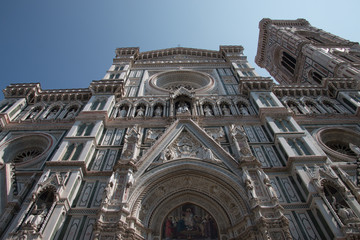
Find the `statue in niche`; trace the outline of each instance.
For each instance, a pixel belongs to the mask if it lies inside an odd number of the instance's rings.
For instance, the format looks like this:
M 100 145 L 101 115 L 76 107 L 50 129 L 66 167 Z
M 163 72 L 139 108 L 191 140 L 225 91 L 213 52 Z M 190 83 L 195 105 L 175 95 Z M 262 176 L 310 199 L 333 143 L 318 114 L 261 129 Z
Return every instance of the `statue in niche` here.
M 320 112 L 313 103 L 309 102 L 307 102 L 306 105 L 307 106 L 310 113 L 319 114 L 320 114 Z
M 271 199 L 276 199 L 277 197 L 276 191 L 274 189 L 272 185 L 269 177 L 268 176 L 268 175 L 261 171 L 258 171 L 260 176 L 263 180 L 264 183 L 267 188 L 269 195 Z
M 38 230 L 43 222 L 48 212 L 48 210 L 45 203 L 41 203 L 41 208 L 39 210 L 36 203 L 32 211 L 25 221 L 24 224 L 25 227 L 30 227 L 33 229 Z
M 138 126 L 136 125 L 126 134 L 124 142 L 123 152 L 121 156 L 121 158 L 126 160 L 131 158 L 134 154 L 135 150 L 137 146 L 137 142 L 139 137 L 138 130 Z
M 229 108 L 224 104 L 222 107 L 222 111 L 224 116 L 230 116 L 231 114 Z
M 126 117 L 127 113 L 127 111 L 125 107 L 123 106 L 119 112 L 119 117 L 122 118 Z
M 240 102 L 239 108 L 241 115 L 247 116 L 248 114 L 249 116 L 249 112 L 245 104 L 241 103 Z
M 326 102 L 324 102 L 325 107 L 326 107 L 330 114 L 331 113 L 338 113 L 338 112 L 333 105 L 333 104 Z
M 161 117 L 162 115 L 162 108 L 159 106 L 157 106 L 155 110 L 155 114 L 154 112 L 155 117 Z
M 189 107 L 187 103 L 183 101 L 181 102 L 180 102 L 178 106 L 177 113 L 189 113 L 190 111 L 189 112 Z
M 331 204 L 334 209 L 341 220 L 344 224 L 359 222 L 360 222 L 359 218 L 355 215 L 352 209 L 348 207 L 341 204 L 337 203 L 336 199 L 333 195 L 332 197 L 332 202 Z
M 249 199 L 253 199 L 257 198 L 256 191 L 255 193 L 255 188 L 253 184 L 253 181 L 252 181 L 248 171 L 246 170 L 244 170 L 243 173 L 243 177 L 242 177 L 245 184 L 246 189 L 247 189 Z
M 143 117 L 145 113 L 145 108 L 144 110 L 143 106 L 141 106 L 137 109 L 136 113 L 136 117 Z
M 249 145 L 247 141 L 247 137 L 245 132 L 241 126 L 230 125 L 230 134 L 233 141 L 238 145 L 240 153 L 246 156 L 251 155 L 251 151 Z
M 206 105 L 204 109 L 204 112 L 205 116 L 212 116 L 213 115 L 212 111 L 209 106 L 210 105 Z
M 40 111 L 40 108 L 35 108 L 29 115 L 27 118 L 28 119 L 33 119 L 37 116 Z
M 48 114 L 46 118 L 49 119 L 54 119 L 56 116 L 58 112 L 58 108 L 54 107 L 55 108 L 52 108 L 50 112 Z
M 69 109 L 65 117 L 65 119 L 70 119 L 74 118 L 77 110 L 76 108 L 72 107 L 73 108 Z
M 297 105 L 291 102 L 289 103 L 288 104 L 288 105 L 292 111 L 296 114 L 301 114 L 301 113 Z

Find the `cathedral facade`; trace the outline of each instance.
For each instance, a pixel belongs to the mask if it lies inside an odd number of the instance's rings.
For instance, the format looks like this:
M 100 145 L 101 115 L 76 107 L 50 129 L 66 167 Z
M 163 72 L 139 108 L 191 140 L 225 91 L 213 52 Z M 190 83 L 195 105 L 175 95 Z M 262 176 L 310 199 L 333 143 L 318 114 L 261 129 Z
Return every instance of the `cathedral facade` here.
M 274 79 L 259 76 L 249 64 L 241 46 L 220 46 L 218 51 L 178 47 L 141 53 L 138 48 L 117 48 L 112 64 L 102 80 L 91 82 L 89 87 L 81 89 L 43 90 L 39 83 L 11 84 L 3 91 L 5 98 L 0 104 L 0 238 L 5 239 L 132 239 L 136 240 L 199 239 L 223 240 L 242 239 L 360 239 L 360 45 L 311 26 L 305 19 L 289 20 L 262 19 L 259 26 L 260 30 L 256 64 L 267 69 Z

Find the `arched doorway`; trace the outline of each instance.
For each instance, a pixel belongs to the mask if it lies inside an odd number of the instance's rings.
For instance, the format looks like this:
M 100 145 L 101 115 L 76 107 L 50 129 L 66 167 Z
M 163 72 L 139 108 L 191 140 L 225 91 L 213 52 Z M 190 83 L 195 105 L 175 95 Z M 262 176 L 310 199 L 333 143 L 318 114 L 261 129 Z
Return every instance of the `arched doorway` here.
M 207 211 L 201 207 L 192 203 L 185 203 L 171 210 L 165 217 L 163 221 L 162 228 L 162 235 L 161 239 L 202 239 L 219 239 L 219 233 L 218 229 L 217 224 L 213 216 Z

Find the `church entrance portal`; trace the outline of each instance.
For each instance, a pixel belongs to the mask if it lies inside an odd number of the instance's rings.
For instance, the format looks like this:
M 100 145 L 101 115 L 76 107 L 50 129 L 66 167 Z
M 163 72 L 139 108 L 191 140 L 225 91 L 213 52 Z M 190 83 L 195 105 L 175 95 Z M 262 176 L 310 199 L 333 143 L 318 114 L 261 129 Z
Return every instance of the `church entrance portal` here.
M 162 239 L 165 240 L 185 239 L 202 240 L 218 240 L 218 228 L 216 223 L 212 215 L 202 208 L 196 205 L 189 203 L 177 207 L 165 216 L 162 226 Z

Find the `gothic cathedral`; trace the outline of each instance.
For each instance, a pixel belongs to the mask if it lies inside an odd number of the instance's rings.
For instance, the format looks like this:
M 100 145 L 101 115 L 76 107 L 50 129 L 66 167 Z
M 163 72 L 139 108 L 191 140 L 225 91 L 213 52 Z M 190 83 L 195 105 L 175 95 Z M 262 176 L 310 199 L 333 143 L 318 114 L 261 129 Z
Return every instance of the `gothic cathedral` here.
M 112 64 L 102 80 L 91 82 L 89 87 L 80 89 L 43 90 L 39 83 L 11 84 L 3 91 L 5 98 L 0 105 L 0 239 L 14 239 L 175 240 L 187 239 L 206 240 L 360 239 L 360 43 L 351 42 L 312 26 L 305 19 L 289 20 L 262 19 L 260 29 L 256 63 L 267 70 L 275 79 L 259 76 L 249 64 L 241 46 L 220 46 L 219 51 L 178 47 L 174 48 L 142 52 L 137 48 L 117 48 Z

